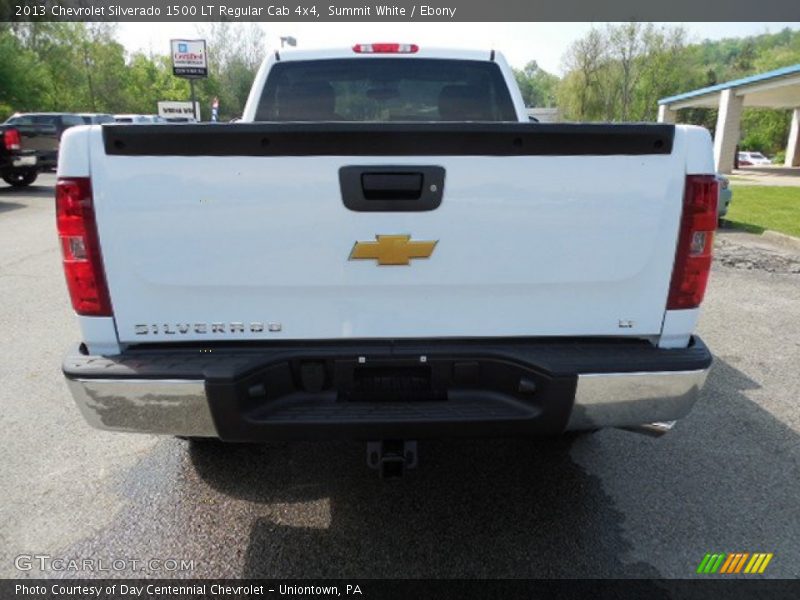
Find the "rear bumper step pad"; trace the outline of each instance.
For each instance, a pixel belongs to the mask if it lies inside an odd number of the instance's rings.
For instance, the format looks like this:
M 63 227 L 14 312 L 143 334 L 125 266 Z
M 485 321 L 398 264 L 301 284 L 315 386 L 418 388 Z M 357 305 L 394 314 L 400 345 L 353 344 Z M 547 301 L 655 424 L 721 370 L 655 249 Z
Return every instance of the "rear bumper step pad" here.
M 558 434 L 566 429 L 590 429 L 609 426 L 629 426 L 681 418 L 692 408 L 711 363 L 711 354 L 698 337 L 685 349 L 667 351 L 639 341 L 547 341 L 517 338 L 504 340 L 424 340 L 299 343 L 203 348 L 184 346 L 128 349 L 123 355 L 107 357 L 89 356 L 76 349 L 65 358 L 64 371 L 72 394 L 89 423 L 102 429 L 219 438 L 232 441 L 339 438 L 372 440 L 519 434 L 528 435 Z

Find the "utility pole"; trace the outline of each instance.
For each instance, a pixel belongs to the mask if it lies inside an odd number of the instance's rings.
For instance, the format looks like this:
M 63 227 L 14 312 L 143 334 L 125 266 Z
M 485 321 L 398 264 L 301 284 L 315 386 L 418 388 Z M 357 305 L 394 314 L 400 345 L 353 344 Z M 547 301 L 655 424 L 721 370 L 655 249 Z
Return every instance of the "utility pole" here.
M 86 71 L 90 101 L 90 106 L 93 113 L 96 109 L 95 102 L 95 97 L 92 76 L 92 66 L 88 46 L 85 42 L 83 46 L 84 56 L 84 64 Z
M 195 121 L 199 121 L 197 113 L 197 106 L 195 92 L 194 78 L 189 78 L 190 86 L 190 91 L 192 107 L 192 111 Z

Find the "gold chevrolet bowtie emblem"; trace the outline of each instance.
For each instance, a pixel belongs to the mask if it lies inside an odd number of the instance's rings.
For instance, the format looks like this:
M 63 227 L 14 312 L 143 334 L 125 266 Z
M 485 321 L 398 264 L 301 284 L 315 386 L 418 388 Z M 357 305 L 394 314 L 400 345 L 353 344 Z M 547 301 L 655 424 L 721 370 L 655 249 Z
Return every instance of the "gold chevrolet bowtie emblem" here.
M 365 242 L 357 241 L 354 245 L 349 257 L 351 260 L 358 259 L 372 259 L 377 260 L 379 265 L 410 265 L 410 259 L 419 258 L 430 258 L 438 241 L 411 241 L 411 235 L 376 235 L 376 241 Z

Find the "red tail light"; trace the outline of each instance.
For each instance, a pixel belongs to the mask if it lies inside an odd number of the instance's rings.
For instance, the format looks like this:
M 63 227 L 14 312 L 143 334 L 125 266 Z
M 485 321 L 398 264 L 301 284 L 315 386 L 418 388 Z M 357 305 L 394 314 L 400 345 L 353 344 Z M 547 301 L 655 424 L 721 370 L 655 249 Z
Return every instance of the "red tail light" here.
M 3 140 L 5 148 L 9 151 L 20 150 L 21 146 L 21 140 L 20 135 L 18 130 L 14 129 L 9 129 L 3 132 Z
M 91 182 L 89 178 L 63 178 L 58 180 L 56 188 L 56 204 L 57 226 L 62 252 L 65 276 L 73 307 L 78 314 L 88 316 L 112 316 L 112 310 L 103 268 L 92 197 Z
M 686 179 L 680 232 L 667 305 L 668 310 L 697 308 L 704 296 L 712 261 L 713 235 L 717 225 L 718 181 L 714 175 L 689 175 Z
M 357 44 L 353 46 L 352 50 L 357 53 L 414 53 L 418 52 L 419 48 L 416 44 L 382 43 L 374 43 L 370 44 Z

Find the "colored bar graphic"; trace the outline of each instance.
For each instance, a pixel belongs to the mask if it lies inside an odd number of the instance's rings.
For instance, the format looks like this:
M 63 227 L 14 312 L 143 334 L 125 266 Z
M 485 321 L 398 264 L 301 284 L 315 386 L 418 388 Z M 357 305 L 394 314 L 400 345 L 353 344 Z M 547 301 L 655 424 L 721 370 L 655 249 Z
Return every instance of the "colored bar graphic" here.
M 744 572 L 747 574 L 757 572 L 757 569 L 763 559 L 764 555 L 760 553 L 754 553 L 751 558 Z
M 698 566 L 696 572 L 699 574 L 711 574 L 716 573 L 726 555 L 719 553 L 707 553 Z
M 707 572 L 705 570 L 709 562 L 712 555 L 710 553 L 706 553 L 704 557 L 701 562 L 698 566 L 696 572 L 698 574 Z
M 736 569 L 731 572 L 738 573 L 739 573 L 743 567 L 745 563 L 745 562 L 749 556 L 749 553 L 743 553 L 735 568 Z
M 763 573 L 769 563 L 773 557 L 773 553 L 768 553 L 764 559 L 763 563 L 760 566 L 758 573 Z
M 716 573 L 722 563 L 724 558 L 726 556 L 722 554 L 718 554 L 716 559 L 714 563 L 711 565 L 711 569 L 708 571 L 711 573 Z
M 746 574 L 759 574 L 763 573 L 774 555 L 771 553 L 706 553 L 697 568 L 695 573 L 702 574 L 738 574 L 743 572 Z
M 732 553 L 727 555 L 727 558 L 724 563 L 720 571 L 720 573 L 727 573 L 729 570 L 736 557 L 736 555 Z

